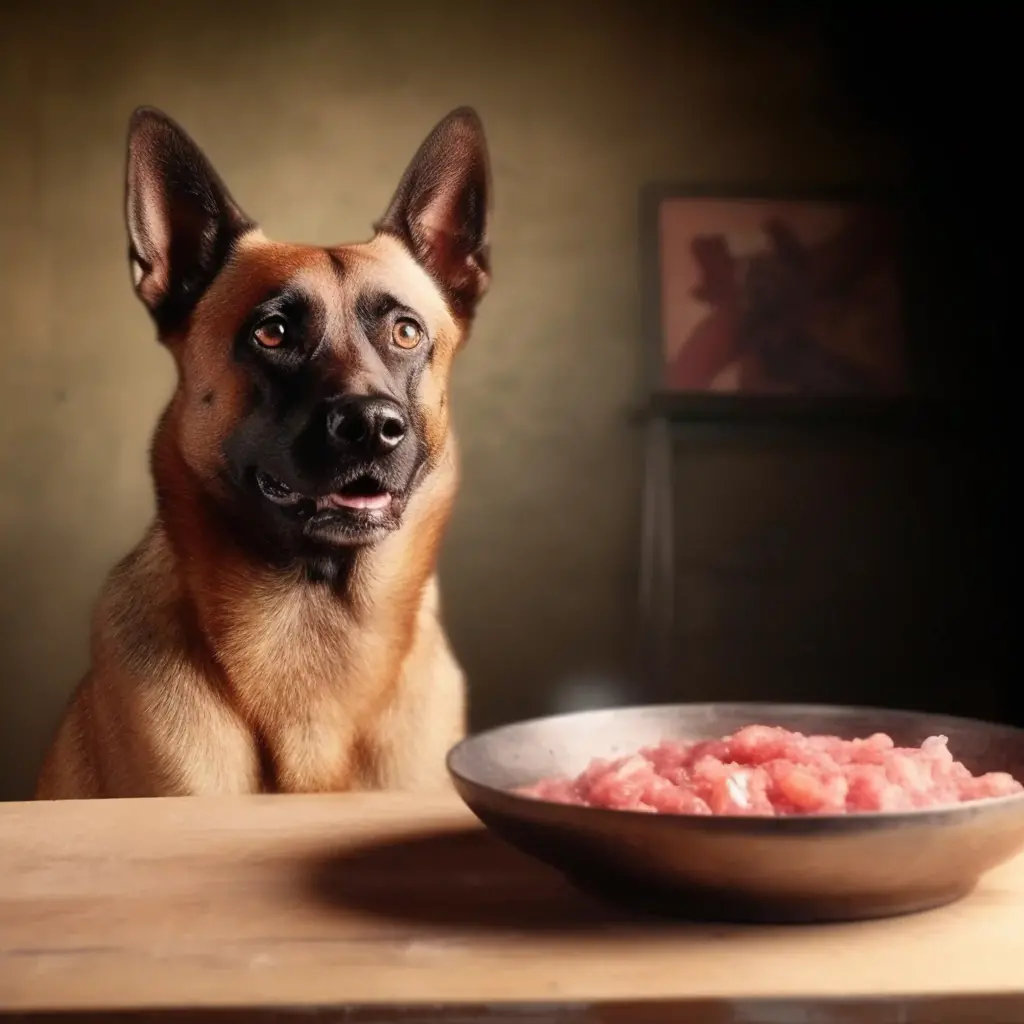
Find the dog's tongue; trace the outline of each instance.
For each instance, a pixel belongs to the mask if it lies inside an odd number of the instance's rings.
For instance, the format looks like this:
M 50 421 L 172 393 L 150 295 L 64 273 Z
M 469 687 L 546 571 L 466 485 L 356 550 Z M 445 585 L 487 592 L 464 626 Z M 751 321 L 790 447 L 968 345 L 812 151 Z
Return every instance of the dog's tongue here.
M 384 492 L 378 494 L 362 495 L 348 495 L 337 493 L 331 494 L 321 500 L 325 507 L 337 507 L 364 510 L 381 510 L 386 508 L 390 505 L 392 498 L 390 493 Z

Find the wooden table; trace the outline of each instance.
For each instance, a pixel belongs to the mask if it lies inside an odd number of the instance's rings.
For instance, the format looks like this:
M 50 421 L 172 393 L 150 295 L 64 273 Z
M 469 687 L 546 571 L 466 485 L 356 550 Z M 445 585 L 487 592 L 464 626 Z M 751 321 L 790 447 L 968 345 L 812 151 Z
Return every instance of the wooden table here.
M 134 1011 L 126 1020 L 149 1020 L 179 1010 L 201 1021 L 300 1020 L 363 1022 L 473 1021 L 644 1024 L 661 1021 L 761 1024 L 884 1021 L 990 1024 L 1024 1021 L 1024 857 L 990 875 L 969 899 L 948 908 L 895 920 L 826 927 L 699 926 L 630 918 L 579 895 L 553 872 L 519 855 L 482 830 L 454 796 L 425 801 L 395 794 L 0 805 L 0 1014 L 25 1015 L 71 1010 L 95 1020 L 114 1021 L 113 1010 Z

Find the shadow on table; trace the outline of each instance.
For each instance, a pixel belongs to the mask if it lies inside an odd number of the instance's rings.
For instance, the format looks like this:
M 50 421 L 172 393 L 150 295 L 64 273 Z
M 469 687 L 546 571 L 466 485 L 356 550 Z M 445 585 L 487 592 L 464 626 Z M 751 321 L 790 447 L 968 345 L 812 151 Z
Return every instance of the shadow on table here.
M 388 918 L 425 923 L 547 933 L 587 933 L 613 926 L 618 934 L 632 922 L 643 923 L 646 935 L 652 927 L 669 929 L 671 924 L 610 907 L 577 891 L 558 873 L 525 857 L 486 831 L 475 827 L 396 838 L 348 849 L 311 863 L 309 879 L 312 894 L 316 900 Z

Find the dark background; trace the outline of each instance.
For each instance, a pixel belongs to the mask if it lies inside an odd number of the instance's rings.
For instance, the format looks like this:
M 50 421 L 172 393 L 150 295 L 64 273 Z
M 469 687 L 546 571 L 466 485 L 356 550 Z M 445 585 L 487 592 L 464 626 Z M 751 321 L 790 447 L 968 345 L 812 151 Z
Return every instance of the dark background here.
M 900 141 L 903 173 L 892 184 L 906 204 L 911 231 L 908 265 L 908 309 L 918 394 L 932 410 L 891 428 L 858 422 L 856 413 L 833 422 L 689 422 L 682 411 L 673 430 L 675 493 L 675 631 L 670 643 L 670 666 L 657 691 L 671 700 L 678 678 L 694 679 L 701 696 L 789 700 L 831 700 L 916 707 L 1021 721 L 1021 698 L 1011 676 L 1009 489 L 1014 452 L 1009 429 L 1010 392 L 1016 383 L 1007 352 L 1015 265 L 1011 224 L 1015 215 L 1008 157 L 1011 104 L 1009 25 L 1004 12 L 988 4 L 975 8 L 947 5 L 917 11 L 868 4 L 822 7 L 797 3 L 725 6 L 716 15 L 735 31 L 811 37 L 837 77 L 832 114 L 869 138 Z
M 120 211 L 124 124 L 136 103 L 161 104 L 197 136 L 244 205 L 276 236 L 322 242 L 364 237 L 421 137 L 450 107 L 469 102 L 479 107 L 495 154 L 495 283 L 456 377 L 454 403 L 466 475 L 441 567 L 448 623 L 470 679 L 475 726 L 606 700 L 795 699 L 884 703 L 1024 721 L 1019 692 L 1009 672 L 1012 577 L 1008 521 L 1014 375 L 1009 354 L 1017 194 L 1008 154 L 1016 148 L 1011 17 L 996 4 L 632 3 L 241 3 L 5 2 L 0 8 L 0 344 L 0 797 L 24 797 L 62 705 L 87 662 L 88 612 L 105 572 L 139 537 L 152 508 L 144 450 L 172 381 L 128 284 Z M 631 414 L 643 399 L 636 202 L 647 181 L 764 182 L 773 188 L 900 187 L 913 199 L 915 347 L 928 394 L 967 404 L 964 427 L 891 431 L 717 424 L 677 428 L 676 623 L 672 674 L 659 680 L 634 675 L 641 438 Z

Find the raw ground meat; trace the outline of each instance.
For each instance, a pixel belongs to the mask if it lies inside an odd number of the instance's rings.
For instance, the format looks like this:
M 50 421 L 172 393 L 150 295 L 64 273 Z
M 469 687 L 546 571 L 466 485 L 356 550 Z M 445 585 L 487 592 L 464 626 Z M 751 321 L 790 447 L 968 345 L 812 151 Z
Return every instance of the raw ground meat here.
M 549 779 L 516 791 L 523 795 L 554 802 L 653 813 L 772 816 L 906 811 L 1022 792 L 1024 787 L 1009 774 L 995 771 L 976 777 L 950 754 L 945 736 L 930 737 L 918 748 L 897 748 L 890 736 L 879 733 L 864 739 L 845 740 L 835 736 L 805 735 L 774 727 L 753 724 L 721 739 L 695 742 L 667 741 L 613 761 L 595 759 L 578 777 Z

